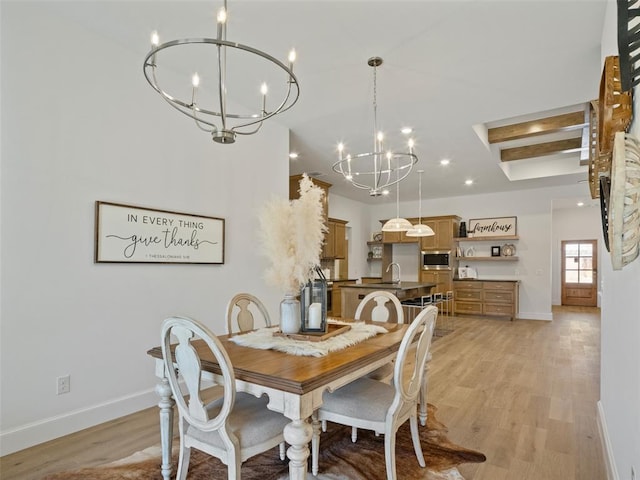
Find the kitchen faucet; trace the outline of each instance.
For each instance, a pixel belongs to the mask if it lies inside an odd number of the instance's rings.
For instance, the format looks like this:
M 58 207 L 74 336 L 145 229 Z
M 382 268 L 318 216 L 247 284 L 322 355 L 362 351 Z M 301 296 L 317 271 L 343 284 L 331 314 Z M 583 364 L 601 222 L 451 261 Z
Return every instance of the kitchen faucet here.
M 390 283 L 399 284 L 401 281 L 401 269 L 399 264 L 395 262 L 391 262 L 388 266 L 386 270 L 387 274 L 391 268 L 392 272 L 392 282 Z M 398 273 L 397 279 L 393 279 L 393 271 L 392 266 L 396 265 Z

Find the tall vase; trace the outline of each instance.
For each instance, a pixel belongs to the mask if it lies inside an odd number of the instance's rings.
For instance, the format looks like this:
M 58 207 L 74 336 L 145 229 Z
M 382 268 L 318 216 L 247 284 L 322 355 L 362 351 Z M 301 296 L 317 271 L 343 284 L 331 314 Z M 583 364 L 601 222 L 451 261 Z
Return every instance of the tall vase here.
M 460 221 L 459 232 L 459 237 L 463 238 L 468 236 L 467 235 L 466 222 L 462 221 L 461 223 Z
M 280 326 L 282 333 L 289 334 L 297 333 L 300 331 L 301 321 L 300 302 L 295 298 L 295 294 L 290 293 L 286 293 L 280 304 Z

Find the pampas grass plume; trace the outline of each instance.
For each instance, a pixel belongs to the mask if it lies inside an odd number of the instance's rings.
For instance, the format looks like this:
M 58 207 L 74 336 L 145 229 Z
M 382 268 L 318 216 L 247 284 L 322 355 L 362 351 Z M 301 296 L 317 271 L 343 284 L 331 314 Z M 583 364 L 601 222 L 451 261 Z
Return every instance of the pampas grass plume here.
M 319 265 L 323 239 L 327 228 L 324 222 L 322 203 L 324 191 L 315 185 L 305 173 L 300 180 L 300 198 L 290 201 L 280 198 L 272 198 L 263 208 L 259 216 L 260 232 L 264 255 L 271 261 L 265 273 L 265 278 L 268 283 L 279 288 L 285 293 L 295 293 L 313 276 L 313 268 Z

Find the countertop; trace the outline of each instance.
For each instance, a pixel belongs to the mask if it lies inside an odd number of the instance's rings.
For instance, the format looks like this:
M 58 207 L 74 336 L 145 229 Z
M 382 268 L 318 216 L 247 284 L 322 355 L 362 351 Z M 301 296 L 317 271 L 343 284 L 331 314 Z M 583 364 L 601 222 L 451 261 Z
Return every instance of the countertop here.
M 407 290 L 419 288 L 432 288 L 436 286 L 434 283 L 416 282 L 407 281 L 403 281 L 399 283 L 368 283 L 348 285 L 343 286 L 340 288 L 357 288 L 361 289 L 384 290 Z
M 455 278 L 452 280 L 457 281 L 467 281 L 474 282 L 472 281 L 493 282 L 512 282 L 517 283 L 521 280 L 513 279 L 486 279 L 478 278 L 474 279 L 464 278 Z

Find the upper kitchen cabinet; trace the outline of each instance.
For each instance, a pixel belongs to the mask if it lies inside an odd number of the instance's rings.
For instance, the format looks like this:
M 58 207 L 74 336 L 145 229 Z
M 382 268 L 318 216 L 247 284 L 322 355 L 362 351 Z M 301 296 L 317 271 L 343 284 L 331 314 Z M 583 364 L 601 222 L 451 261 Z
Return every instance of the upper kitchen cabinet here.
M 328 203 L 329 189 L 332 185 L 332 184 L 310 177 L 314 184 L 320 187 L 324 190 L 325 194 L 323 198 L 323 212 L 324 218 L 326 223 L 328 219 Z M 296 175 L 290 176 L 289 193 L 289 199 L 291 200 L 299 198 L 299 182 L 303 175 Z
M 453 240 L 457 235 L 460 222 L 460 217 L 452 215 L 447 216 L 427 217 L 421 219 L 422 224 L 429 226 L 436 233 L 432 236 L 424 237 L 408 237 L 405 232 L 383 232 L 383 243 L 419 243 L 421 250 L 452 250 Z M 419 220 L 418 218 L 407 218 L 413 224 L 417 224 Z M 383 225 L 387 220 L 380 220 Z
M 447 216 L 431 217 L 422 218 L 422 223 L 430 227 L 436 235 L 424 237 L 420 237 L 420 246 L 421 250 L 444 250 L 448 251 L 452 249 L 454 239 L 458 233 L 460 221 L 460 217 L 452 215 Z
M 327 224 L 328 230 L 325 236 L 325 241 L 323 245 L 322 256 L 323 259 L 342 259 L 346 258 L 347 247 L 346 236 L 346 227 L 347 221 L 329 218 Z
M 405 232 L 383 232 L 383 243 L 417 243 L 419 239 L 418 237 L 407 237 Z M 383 225 L 386 221 L 382 221 Z
M 325 193 L 323 200 L 323 213 L 327 230 L 321 255 L 323 259 L 342 259 L 346 258 L 346 221 L 328 218 L 328 200 L 330 183 L 324 182 L 315 178 L 311 178 L 312 182 L 323 189 Z M 290 176 L 289 193 L 289 199 L 291 200 L 299 198 L 299 183 L 302 175 Z

